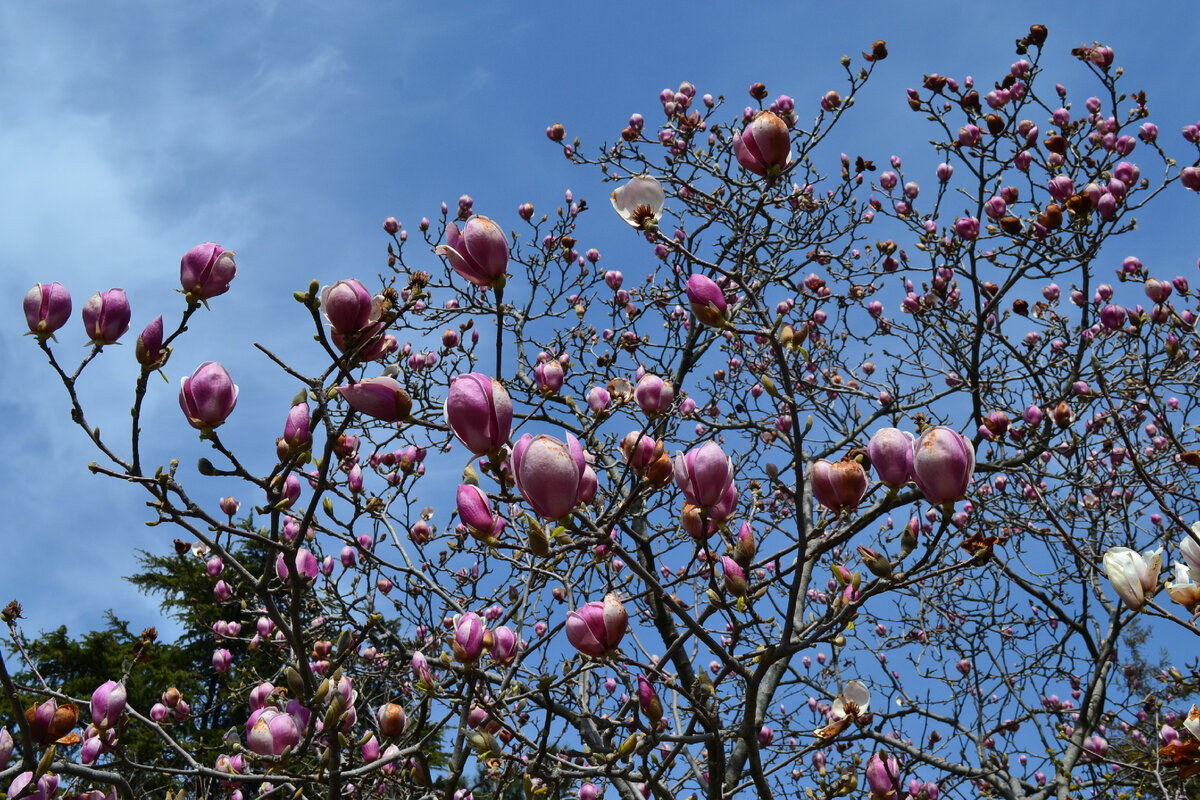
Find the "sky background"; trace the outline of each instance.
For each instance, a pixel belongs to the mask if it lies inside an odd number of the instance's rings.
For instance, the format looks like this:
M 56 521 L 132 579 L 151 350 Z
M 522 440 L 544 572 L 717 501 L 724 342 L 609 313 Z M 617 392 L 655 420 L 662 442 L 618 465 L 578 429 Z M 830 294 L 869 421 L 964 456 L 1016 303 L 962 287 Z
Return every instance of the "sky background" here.
M 725 94 L 730 118 L 749 101 L 745 89 L 756 80 L 795 98 L 802 121 L 812 116 L 822 93 L 843 86 L 839 58 L 884 37 L 890 50 L 835 144 L 827 171 L 836 172 L 837 149 L 884 162 L 894 152 L 913 164 L 931 132 L 905 105 L 904 89 L 933 71 L 990 85 L 1016 59 L 1012 42 L 1037 21 L 1050 27 L 1044 62 L 1068 86 L 1086 73 L 1067 55 L 1071 47 L 1097 40 L 1114 48 L 1130 89 L 1147 89 L 1154 120 L 1169 139 L 1200 116 L 1200 94 L 1193 68 L 1200 7 L 1184 3 L 949 4 L 801 3 L 580 4 L 296 3 L 253 2 L 73 4 L 48 2 L 0 5 L 0 287 L 0 371 L 7 389 L 0 397 L 3 525 L 0 600 L 20 599 L 30 633 L 64 624 L 75 634 L 100 626 L 106 608 L 139 627 L 155 624 L 171 635 L 155 604 L 119 579 L 135 569 L 133 550 L 169 551 L 174 530 L 146 527 L 145 494 L 86 470 L 96 454 L 69 418 L 67 399 L 26 330 L 19 301 L 34 282 L 61 281 L 71 291 L 75 310 L 55 349 L 66 365 L 87 354 L 78 312 L 90 294 L 119 285 L 129 293 L 134 320 L 124 346 L 108 348 L 79 383 L 89 422 L 125 442 L 136 369 L 132 345 L 137 333 L 159 313 L 176 320 L 184 305 L 178 292 L 178 258 L 194 244 L 213 239 L 238 253 L 239 272 L 230 292 L 196 317 L 168 366 L 169 387 L 156 379 L 145 407 L 148 463 L 179 457 L 188 470 L 202 451 L 177 406 L 178 379 L 206 359 L 224 362 L 241 388 L 238 408 L 221 434 L 267 468 L 296 385 L 285 382 L 251 343 L 256 341 L 303 366 L 311 341 L 292 291 L 354 275 L 368 283 L 386 264 L 383 218 L 394 214 L 408 228 L 469 192 L 477 210 L 512 228 L 521 202 L 552 212 L 567 188 L 592 201 L 583 244 L 601 249 L 602 265 L 635 277 L 644 272 L 645 250 L 603 201 L 609 190 L 592 170 L 571 167 L 543 134 L 548 123 L 561 122 L 591 150 L 617 135 L 635 110 L 657 125 L 659 90 L 690 79 L 701 93 Z M 1161 204 L 1130 241 L 1143 261 L 1191 276 L 1199 252 L 1194 198 L 1179 193 Z M 229 487 L 199 477 L 189 491 L 212 505 Z

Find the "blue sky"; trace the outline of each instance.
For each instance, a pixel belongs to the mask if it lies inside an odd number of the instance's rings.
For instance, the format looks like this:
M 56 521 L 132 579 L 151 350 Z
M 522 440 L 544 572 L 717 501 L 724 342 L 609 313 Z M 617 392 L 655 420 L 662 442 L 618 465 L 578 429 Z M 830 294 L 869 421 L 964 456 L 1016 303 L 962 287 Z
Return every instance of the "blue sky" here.
M 90 422 L 110 432 L 126 427 L 134 377 L 132 340 L 158 313 L 179 314 L 178 259 L 191 245 L 213 239 L 238 252 L 239 273 L 231 291 L 195 321 L 147 403 L 150 461 L 193 463 L 200 451 L 175 402 L 179 377 L 205 360 L 222 360 L 242 388 L 238 410 L 224 430 L 226 442 L 259 450 L 264 467 L 296 386 L 283 384 L 249 343 L 256 341 L 302 363 L 308 336 L 291 333 L 300 321 L 291 291 L 349 276 L 368 279 L 384 265 L 383 218 L 394 214 L 408 227 L 469 192 L 477 210 L 512 228 L 521 201 L 551 211 L 568 186 L 598 209 L 586 226 L 606 266 L 637 275 L 632 234 L 602 203 L 608 190 L 591 171 L 572 168 L 544 138 L 544 127 L 559 120 L 589 148 L 616 136 L 634 110 L 656 124 L 657 92 L 686 79 L 740 109 L 754 80 L 808 108 L 827 90 L 841 85 L 838 57 L 887 38 L 891 54 L 861 99 L 837 148 L 875 158 L 917 154 L 928 135 L 904 104 L 904 89 L 926 73 L 997 76 L 1015 59 L 1012 43 L 1034 21 L 1050 27 L 1049 58 L 1067 78 L 1083 74 L 1065 53 L 1073 46 L 1098 39 L 1114 48 L 1133 88 L 1149 90 L 1154 119 L 1169 138 L 1200 116 L 1200 92 L 1189 69 L 1200 11 L 1185 4 L 1045 4 L 702 3 L 611 6 L 480 4 L 467 10 L 430 3 L 263 3 L 6 4 L 0 7 L 0 170 L 6 191 L 0 196 L 1 283 L 7 311 L 0 314 L 0 370 L 4 376 L 1 498 L 7 511 L 0 575 L 0 603 L 16 596 L 25 605 L 29 631 L 65 624 L 75 632 L 97 626 L 106 607 L 138 626 L 163 623 L 154 605 L 118 579 L 133 570 L 132 549 L 167 550 L 174 532 L 144 527 L 144 497 L 133 489 L 87 473 L 94 454 L 68 418 L 66 399 L 25 330 L 19 300 L 34 282 L 62 281 L 72 292 L 76 316 L 59 335 L 58 351 L 67 363 L 86 354 L 77 311 L 92 292 L 119 285 L 128 291 L 135 314 L 127 345 L 107 351 L 81 382 Z M 1177 271 L 1189 275 L 1197 253 L 1193 203 L 1164 203 L 1132 241 L 1146 263 L 1178 261 Z M 228 488 L 212 480 L 191 490 L 211 503 Z

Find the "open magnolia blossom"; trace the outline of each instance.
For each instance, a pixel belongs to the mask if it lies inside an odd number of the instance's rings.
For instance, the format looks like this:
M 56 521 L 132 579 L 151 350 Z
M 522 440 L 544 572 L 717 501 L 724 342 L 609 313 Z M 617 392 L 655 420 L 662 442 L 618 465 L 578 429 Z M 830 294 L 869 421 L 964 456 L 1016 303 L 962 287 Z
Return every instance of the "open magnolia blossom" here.
M 848 681 L 843 690 L 835 699 L 828 713 L 828 724 L 822 728 L 815 730 L 814 734 L 820 738 L 834 738 L 850 724 L 858 719 L 869 711 L 870 699 L 870 693 L 866 686 L 857 680 Z
M 1141 610 L 1147 598 L 1155 593 L 1162 562 L 1162 547 L 1155 551 L 1142 554 L 1125 547 L 1112 547 L 1104 554 L 1103 561 L 1105 570 L 1114 589 L 1129 608 L 1135 611 Z
M 1191 570 L 1188 565 L 1180 562 L 1174 562 L 1174 581 L 1168 579 L 1166 583 L 1166 591 L 1172 600 L 1184 606 L 1190 613 L 1195 614 L 1200 608 L 1200 584 L 1195 583 L 1196 573 Z
M 661 220 L 665 201 L 665 193 L 660 183 L 652 177 L 644 176 L 637 176 L 611 193 L 611 201 L 614 208 L 625 221 L 635 228 L 643 229 Z

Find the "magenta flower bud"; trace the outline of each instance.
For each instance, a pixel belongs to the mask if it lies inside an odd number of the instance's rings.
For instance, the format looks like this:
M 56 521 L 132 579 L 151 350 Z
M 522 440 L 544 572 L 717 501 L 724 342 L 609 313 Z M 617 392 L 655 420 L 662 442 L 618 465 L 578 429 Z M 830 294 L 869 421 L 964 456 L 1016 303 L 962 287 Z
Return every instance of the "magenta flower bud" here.
M 782 119 L 769 111 L 763 111 L 758 113 L 742 132 L 734 137 L 734 147 L 736 158 L 743 168 L 761 176 L 777 175 L 792 163 L 790 133 L 786 124 Z
M 742 566 L 729 556 L 722 556 L 721 560 L 723 572 L 724 585 L 727 592 L 736 597 L 746 597 L 748 586 L 746 575 Z
M 599 659 L 607 658 L 617 649 L 628 627 L 628 619 L 626 610 L 615 594 L 610 593 L 601 601 L 592 601 L 581 607 L 576 611 L 568 612 L 565 627 L 567 639 L 572 646 L 585 655 Z
M 290 410 L 286 420 L 283 436 L 283 440 L 291 451 L 296 451 L 311 444 L 310 429 L 310 412 L 307 403 L 297 403 Z
M 11 734 L 7 728 L 0 728 L 0 771 L 7 767 L 12 755 L 14 747 L 14 741 Z
M 403 706 L 398 703 L 387 703 L 380 706 L 376 714 L 376 719 L 380 733 L 383 737 L 393 739 L 402 735 L 407 728 L 407 715 Z
M 251 751 L 261 756 L 277 756 L 282 754 L 285 749 L 296 746 L 302 739 L 301 727 L 296 717 L 273 707 L 267 707 L 253 713 L 247 723 L 246 732 L 246 744 Z
M 383 223 L 383 229 L 390 235 L 395 235 L 400 229 L 400 222 L 394 217 L 388 216 Z
M 453 620 L 454 637 L 451 643 L 452 649 L 457 660 L 464 663 L 473 663 L 477 661 L 482 653 L 485 636 L 487 632 L 483 619 L 473 611 L 464 614 L 455 616 Z
M 125 708 L 127 698 L 127 694 L 123 684 L 110 680 L 99 686 L 93 693 L 91 698 L 90 709 L 93 724 L 99 728 L 109 728 L 115 726 Z
M 729 309 L 724 293 L 716 282 L 701 274 L 692 274 L 686 284 L 686 291 L 692 312 L 700 322 L 711 327 L 721 327 L 726 323 Z
M 915 482 L 929 503 L 936 505 L 957 500 L 964 496 L 970 484 L 975 465 L 975 453 L 969 440 L 948 427 L 936 426 L 925 431 L 914 443 L 912 475 Z
M 96 294 L 89 298 L 81 312 L 86 334 L 94 344 L 103 345 L 114 343 L 120 339 L 129 328 L 131 309 L 125 292 L 117 287 L 104 292 Z
M 407 419 L 412 409 L 412 400 L 406 391 L 395 379 L 385 376 L 381 376 L 363 380 L 351 385 L 337 387 L 336 390 L 355 411 L 383 422 L 399 422 Z
M 1200 170 L 1195 167 L 1185 167 L 1180 174 L 1180 182 L 1186 188 L 1193 191 L 1200 191 Z
M 169 715 L 169 710 L 166 705 L 160 703 L 156 703 L 150 708 L 149 716 L 152 721 L 156 723 L 162 723 Z
M 638 684 L 637 692 L 639 708 L 650 723 L 651 728 L 657 728 L 663 716 L 663 706 L 650 682 L 644 675 L 639 675 L 637 680 Z
M 972 217 L 955 219 L 955 230 L 958 236 L 965 240 L 973 240 L 977 238 L 980 230 L 979 225 L 979 219 Z
M 519 641 L 514 631 L 507 626 L 501 626 L 492 631 L 492 644 L 489 653 L 492 660 L 501 665 L 506 666 L 512 663 L 518 652 Z
M 232 516 L 237 513 L 240 508 L 240 502 L 231 496 L 220 498 L 219 505 L 222 511 L 229 516 Z
M 586 397 L 589 408 L 593 414 L 599 414 L 607 410 L 611 402 L 611 395 L 604 387 L 595 386 L 588 390 Z
M 323 314 L 335 332 L 344 336 L 353 336 L 379 320 L 380 304 L 357 279 L 340 280 L 324 289 L 321 296 L 321 303 Z
M 872 756 L 866 768 L 866 776 L 873 800 L 886 800 L 896 797 L 899 773 L 899 764 L 895 757 L 888 756 L 886 760 L 877 753 Z
M 880 430 L 870 438 L 867 450 L 871 465 L 879 475 L 882 482 L 890 488 L 898 488 L 911 480 L 913 444 L 914 438 L 911 433 L 890 427 Z
M 674 391 L 671 384 L 652 374 L 647 374 L 638 382 L 635 392 L 635 400 L 644 413 L 651 414 L 665 413 L 669 411 L 674 399 Z
M 1156 303 L 1163 303 L 1168 299 L 1172 292 L 1172 284 L 1168 282 L 1158 280 L 1154 278 L 1148 278 L 1144 284 L 1144 291 L 1147 297 L 1152 301 Z
M 138 362 L 144 366 L 151 366 L 157 364 L 162 358 L 162 347 L 164 332 L 162 315 L 158 315 L 138 336 L 135 347 L 135 356 Z
M 232 660 L 232 655 L 229 650 L 221 648 L 214 651 L 212 658 L 213 667 L 216 672 L 222 674 L 227 672 Z
M 228 251 L 213 242 L 209 242 L 192 248 L 182 257 L 180 279 L 184 292 L 200 300 L 205 300 L 222 294 L 228 291 L 230 283 L 236 275 L 236 266 L 233 251 Z
M 552 392 L 558 392 L 564 384 L 565 376 L 562 366 L 557 360 L 551 360 L 538 363 L 534 371 L 535 380 L 539 391 L 543 393 Z
M 1117 330 L 1121 328 L 1126 318 L 1126 314 L 1125 310 L 1122 306 L 1114 304 L 1109 304 L 1101 308 L 1099 315 L 1101 323 L 1105 328 L 1111 331 Z
M 414 653 L 411 662 L 411 666 L 413 674 L 419 685 L 423 685 L 426 689 L 434 685 L 433 678 L 428 666 L 428 662 L 425 656 L 419 651 Z
M 306 549 L 301 547 L 297 552 L 294 559 L 295 570 L 302 581 L 310 581 L 315 580 L 319 572 L 319 566 L 315 555 Z M 283 553 L 279 553 L 276 558 L 275 567 L 277 576 L 285 585 L 290 583 L 290 576 L 286 561 Z
M 833 463 L 820 459 L 813 465 L 810 478 L 814 497 L 825 507 L 836 513 L 857 507 L 868 487 L 868 480 L 864 469 L 857 461 L 845 460 Z
M 23 308 L 30 331 L 41 336 L 50 336 L 68 321 L 72 308 L 69 292 L 58 281 L 47 285 L 37 284 L 26 294 L 23 303 Z
M 685 453 L 677 453 L 674 462 L 674 472 L 675 480 L 688 502 L 706 509 L 717 504 L 733 482 L 733 464 L 716 442 L 710 441 Z
M 936 176 L 940 183 L 947 183 L 953 175 L 953 165 L 945 162 L 940 164 L 939 164 L 936 170 Z
M 1102 735 L 1095 734 L 1086 738 L 1082 745 L 1088 760 L 1095 761 L 1102 760 L 1106 755 L 1108 751 L 1108 742 Z
M 1061 202 L 1067 200 L 1074 192 L 1074 187 L 1070 178 L 1064 175 L 1058 175 L 1050 180 L 1047 187 L 1052 197 L 1056 200 Z
M 370 740 L 363 745 L 361 750 L 364 763 L 372 763 L 380 758 L 381 750 L 380 744 L 378 738 L 373 736 Z
M 1034 403 L 1027 407 L 1023 413 L 1023 418 L 1027 424 L 1034 427 L 1039 426 L 1043 419 L 1044 415 L 1042 409 Z
M 214 429 L 222 424 L 235 408 L 239 389 L 223 366 L 217 362 L 205 362 L 198 367 L 191 377 L 182 378 L 179 399 L 180 406 L 191 426 L 202 431 Z
M 504 277 L 509 258 L 509 245 L 502 229 L 492 219 L 479 215 L 473 215 L 467 219 L 461 233 L 457 224 L 452 222 L 446 229 L 446 243 L 438 246 L 435 251 L 448 260 L 453 271 L 476 286 L 489 287 L 496 285 Z
M 482 456 L 507 442 L 511 433 L 513 408 L 510 396 L 499 381 L 478 372 L 458 376 L 450 386 L 444 406 L 444 419 L 455 435 L 474 455 Z
M 249 708 L 253 711 L 265 708 L 270 700 L 275 688 L 270 682 L 264 682 L 259 684 L 251 691 L 248 702 Z
M 458 513 L 461 521 L 473 535 L 486 543 L 493 542 L 503 526 L 494 514 L 489 498 L 477 485 L 463 484 L 458 487 L 456 496 Z
M 538 515 L 547 520 L 557 520 L 567 515 L 579 502 L 586 462 L 581 445 L 573 435 L 567 434 L 567 443 L 546 435 L 533 436 L 526 433 L 517 443 L 512 453 L 513 478 L 522 496 Z
M 221 602 L 227 602 L 232 596 L 232 590 L 224 580 L 219 580 L 214 586 L 213 592 L 214 598 Z
M 20 797 L 24 800 L 48 800 L 54 793 L 49 791 L 47 787 L 47 779 L 55 776 L 44 776 L 37 781 L 35 790 L 29 790 L 29 785 L 33 780 L 33 772 L 22 772 L 14 779 L 7 789 L 6 796 L 9 800 Z
M 595 783 L 587 782 L 580 786 L 579 791 L 579 800 L 600 800 L 601 794 L 600 788 Z

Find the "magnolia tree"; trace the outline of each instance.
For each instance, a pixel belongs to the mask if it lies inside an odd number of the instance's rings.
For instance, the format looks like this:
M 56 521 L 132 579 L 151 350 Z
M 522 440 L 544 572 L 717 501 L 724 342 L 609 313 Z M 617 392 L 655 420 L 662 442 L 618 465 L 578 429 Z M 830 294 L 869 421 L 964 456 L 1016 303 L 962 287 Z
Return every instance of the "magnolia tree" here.
M 591 152 L 556 123 L 546 133 L 566 157 L 612 184 L 611 205 L 642 249 L 625 274 L 603 268 L 585 229 L 590 204 L 571 196 L 551 215 L 529 205 L 477 214 L 468 196 L 411 235 L 390 217 L 387 270 L 299 290 L 292 324 L 326 363 L 308 373 L 263 349 L 280 377 L 275 396 L 246 397 L 221 363 L 181 364 L 171 351 L 194 313 L 222 314 L 221 295 L 237 289 L 234 254 L 210 242 L 183 256 L 181 309 L 156 317 L 127 349 L 131 302 L 119 288 L 91 297 L 81 311 L 92 345 L 80 364 L 52 335 L 71 318 L 72 298 L 59 283 L 34 286 L 23 302 L 31 331 L 68 393 L 72 418 L 99 452 L 91 471 L 143 487 L 155 522 L 179 537 L 185 559 L 203 559 L 222 613 L 212 624 L 213 658 L 235 724 L 218 749 L 188 748 L 186 734 L 200 710 L 168 685 L 152 708 L 125 701 L 142 679 L 134 656 L 119 675 L 96 675 L 92 697 L 69 697 L 49 685 L 18 685 L 12 657 L 0 675 L 10 704 L 0 750 L 9 797 L 66 795 L 471 797 L 726 797 L 1021 798 L 1184 794 L 1200 764 L 1200 712 L 1190 706 L 1200 593 L 1196 296 L 1171 264 L 1144 264 L 1109 241 L 1130 232 L 1144 206 L 1191 201 L 1200 127 L 1160 138 L 1145 94 L 1126 94 L 1110 47 L 1080 46 L 1077 85 L 1055 84 L 1040 63 L 1047 30 L 1035 25 L 985 83 L 928 74 L 907 93 L 915 125 L 926 125 L 935 158 L 918 170 L 825 151 L 887 50 L 883 41 L 844 63 L 845 84 L 808 105 L 755 84 L 743 112 L 687 83 L 662 93 L 653 120 L 634 113 L 617 140 Z M 180 379 L 178 425 L 192 425 L 207 449 L 196 485 L 142 456 L 140 413 L 158 370 Z M 100 438 L 76 382 L 94 360 L 134 356 L 140 364 L 130 436 Z M 230 416 L 278 406 L 295 394 L 278 438 L 229 445 L 220 428 Z M 136 728 L 161 742 L 161 762 L 132 759 L 124 743 Z M 1159 665 L 1143 650 L 1159 635 L 1185 644 Z M 271 470 L 255 473 L 247 463 L 272 447 Z M 216 503 L 213 477 L 242 489 Z M 4 613 L 15 634 L 19 608 Z

